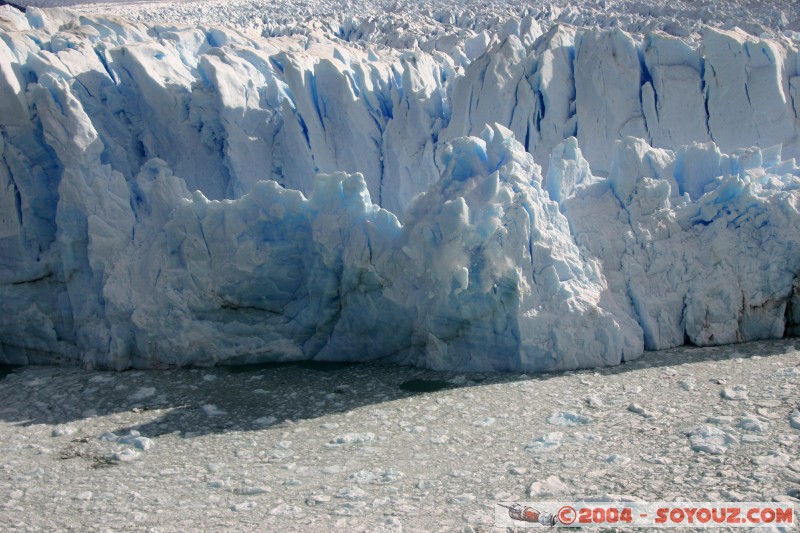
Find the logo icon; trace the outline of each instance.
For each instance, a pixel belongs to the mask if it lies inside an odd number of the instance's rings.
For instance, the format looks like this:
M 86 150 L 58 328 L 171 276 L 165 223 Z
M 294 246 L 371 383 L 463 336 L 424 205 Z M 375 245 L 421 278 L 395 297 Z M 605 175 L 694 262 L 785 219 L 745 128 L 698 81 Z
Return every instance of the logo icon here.
M 557 524 L 559 520 L 553 513 L 540 511 L 531 507 L 525 506 L 519 503 L 515 503 L 509 506 L 498 503 L 497 505 L 508 510 L 508 515 L 512 520 L 539 524 L 549 526 L 553 526 Z M 572 520 L 575 521 L 575 510 L 572 508 Z
M 576 520 L 577 516 L 576 510 L 571 506 L 562 506 L 559 510 L 557 514 L 557 519 L 561 524 L 566 525 L 571 525 Z

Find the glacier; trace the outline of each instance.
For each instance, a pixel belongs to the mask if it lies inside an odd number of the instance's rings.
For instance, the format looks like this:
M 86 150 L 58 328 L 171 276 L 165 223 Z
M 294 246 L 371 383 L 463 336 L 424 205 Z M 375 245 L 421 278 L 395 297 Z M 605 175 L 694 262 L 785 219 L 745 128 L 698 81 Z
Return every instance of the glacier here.
M 444 370 L 547 371 L 613 365 L 651 351 L 689 343 L 710 346 L 800 333 L 800 167 L 794 158 L 800 155 L 800 34 L 755 35 L 738 29 L 703 27 L 694 40 L 661 32 L 629 33 L 619 28 L 585 28 L 527 18 L 503 26 L 498 35 L 481 28 L 425 49 L 358 42 L 317 31 L 260 38 L 222 27 L 144 23 L 107 15 L 84 15 L 68 10 L 0 7 L 0 362 L 21 364 L 76 360 L 86 366 L 119 369 L 299 360 L 383 360 Z

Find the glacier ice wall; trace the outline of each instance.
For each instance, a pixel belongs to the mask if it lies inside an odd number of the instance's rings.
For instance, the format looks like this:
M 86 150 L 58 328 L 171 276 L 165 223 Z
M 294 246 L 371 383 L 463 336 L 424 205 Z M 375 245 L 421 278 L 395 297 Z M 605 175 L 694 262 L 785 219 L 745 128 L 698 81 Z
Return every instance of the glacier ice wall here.
M 66 11 L 29 9 L 26 13 L 0 9 L 0 362 L 30 363 L 62 358 L 113 368 L 303 359 L 364 360 L 379 358 L 442 369 L 539 371 L 616 364 L 650 350 L 690 343 L 715 344 L 781 336 L 800 329 L 798 178 L 798 53 L 792 38 L 756 38 L 739 31 L 705 30 L 699 47 L 659 33 L 637 40 L 621 30 L 588 30 L 559 25 L 521 40 L 514 32 L 485 53 L 481 39 L 458 63 L 448 54 L 348 46 L 317 35 L 261 40 L 219 28 L 140 25 L 109 17 L 86 17 Z

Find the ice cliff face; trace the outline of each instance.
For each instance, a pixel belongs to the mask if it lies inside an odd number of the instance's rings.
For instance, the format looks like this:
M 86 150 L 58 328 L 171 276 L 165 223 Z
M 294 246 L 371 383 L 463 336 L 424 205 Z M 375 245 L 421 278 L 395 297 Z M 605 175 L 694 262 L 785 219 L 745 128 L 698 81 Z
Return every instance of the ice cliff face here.
M 638 40 L 620 30 L 584 30 L 556 24 L 545 33 L 514 31 L 483 54 L 487 42 L 474 40 L 464 55 L 347 46 L 318 35 L 257 41 L 221 28 L 143 26 L 112 18 L 31 9 L 25 14 L 0 8 L 0 361 L 29 363 L 63 357 L 112 368 L 302 359 L 363 360 L 380 358 L 441 369 L 538 371 L 614 364 L 642 353 L 685 343 L 717 344 L 794 334 L 800 327 L 799 168 L 795 163 L 800 95 L 797 43 L 791 36 L 758 39 L 742 32 L 707 28 L 696 45 L 657 32 Z

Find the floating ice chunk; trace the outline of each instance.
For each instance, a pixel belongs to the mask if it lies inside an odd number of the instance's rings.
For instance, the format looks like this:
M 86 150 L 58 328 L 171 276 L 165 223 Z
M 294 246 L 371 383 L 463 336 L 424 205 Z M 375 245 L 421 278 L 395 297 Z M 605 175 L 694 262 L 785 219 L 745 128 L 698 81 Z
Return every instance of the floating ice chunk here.
M 640 458 L 647 463 L 665 465 L 669 465 L 673 463 L 672 459 L 668 457 L 656 455 L 644 455 Z
M 402 472 L 389 468 L 379 473 L 377 480 L 381 483 L 389 483 L 397 481 L 403 478 L 406 475 Z
M 618 466 L 625 466 L 631 462 L 631 458 L 626 456 L 614 453 L 616 454 L 610 454 L 602 459 L 606 462 Z
M 212 417 L 213 416 L 222 416 L 227 414 L 226 411 L 219 409 L 216 405 L 210 404 L 205 404 L 201 406 L 202 411 L 208 416 Z
M 737 442 L 736 438 L 727 432 L 713 426 L 704 425 L 696 428 L 689 432 L 688 436 L 693 450 L 697 452 L 703 452 L 714 455 L 723 455 L 731 445 Z
M 751 461 L 755 464 L 760 465 L 775 466 L 786 467 L 792 460 L 794 456 L 778 451 L 770 451 L 765 455 L 752 457 Z
M 734 417 L 725 415 L 721 416 L 714 416 L 706 418 L 706 422 L 713 424 L 724 425 L 731 425 L 734 421 Z
M 295 518 L 304 516 L 305 510 L 301 506 L 288 504 L 286 503 L 281 503 L 269 511 L 270 515 L 277 516 L 282 516 Z M 254 507 L 256 502 L 249 502 L 252 503 Z
M 365 499 L 368 495 L 366 491 L 356 486 L 351 487 L 346 487 L 341 489 L 337 492 L 336 497 L 348 500 L 361 500 Z
M 152 446 L 153 442 L 150 438 L 142 437 L 138 431 L 134 430 L 130 430 L 128 435 L 119 436 L 109 431 L 103 432 L 98 438 L 105 441 L 125 445 L 129 445 L 133 446 L 137 449 L 145 451 L 149 450 Z
M 561 432 L 551 432 L 535 439 L 525 447 L 526 451 L 537 452 L 547 452 L 555 450 L 560 446 L 564 434 Z
M 622 494 L 606 493 L 601 495 L 593 496 L 587 500 L 589 501 L 600 502 L 638 502 L 642 503 L 646 501 L 641 498 L 633 495 L 626 494 Z
M 237 503 L 231 506 L 231 510 L 235 512 L 246 512 L 251 511 L 257 507 L 257 503 L 252 501 Z
M 264 427 L 272 425 L 277 422 L 277 417 L 271 416 L 260 417 L 252 421 L 254 426 Z
M 729 400 L 736 401 L 742 401 L 748 399 L 748 388 L 744 385 L 732 385 L 734 386 L 724 387 L 720 394 L 722 398 Z
M 470 493 L 464 493 L 452 497 L 448 501 L 455 504 L 461 505 L 468 504 L 473 502 L 478 498 L 474 494 Z
M 268 493 L 272 491 L 271 487 L 265 486 L 247 486 L 235 491 L 239 494 L 246 495 L 256 495 Z
M 594 409 L 601 409 L 605 407 L 605 405 L 601 398 L 597 395 L 593 394 L 586 397 L 585 401 L 588 406 Z
M 140 387 L 136 392 L 129 396 L 129 400 L 133 401 L 137 401 L 145 399 L 154 396 L 157 390 L 153 387 Z
M 795 409 L 791 413 L 789 419 L 790 426 L 795 429 L 800 430 L 800 410 Z
M 337 445 L 360 444 L 369 442 L 375 439 L 375 434 L 370 432 L 365 432 L 363 433 L 348 433 L 336 436 L 329 441 L 328 445 Z
M 627 408 L 628 411 L 639 415 L 645 418 L 653 418 L 658 416 L 658 414 L 644 407 L 637 403 L 631 403 Z
M 785 367 L 776 371 L 775 376 L 787 378 L 800 377 L 800 367 Z
M 577 442 L 585 444 L 592 444 L 597 443 L 603 440 L 603 437 L 600 435 L 592 433 L 578 432 L 574 432 L 570 434 Z
M 561 411 L 552 414 L 547 420 L 548 423 L 553 425 L 568 426 L 574 426 L 587 424 L 592 422 L 592 417 L 569 411 Z
M 322 494 L 314 494 L 305 499 L 305 504 L 312 506 L 321 505 L 327 503 L 331 501 L 331 496 L 326 495 Z
M 73 426 L 67 425 L 59 425 L 52 429 L 51 435 L 54 437 L 68 436 L 74 434 L 77 430 Z
M 134 460 L 138 458 L 141 454 L 137 451 L 130 448 L 125 448 L 117 452 L 114 452 L 111 456 L 111 460 L 119 462 L 129 462 Z
M 752 432 L 761 433 L 768 431 L 770 425 L 766 421 L 754 416 L 746 416 L 748 417 L 743 417 L 738 421 L 737 426 L 741 429 Z
M 542 481 L 537 481 L 531 484 L 528 490 L 528 496 L 532 498 L 546 497 L 550 497 L 569 494 L 570 489 L 558 476 L 549 476 L 548 478 Z
M 377 483 L 379 476 L 375 473 L 370 471 L 362 470 L 363 471 L 356 472 L 348 476 L 348 480 L 352 481 L 358 484 L 367 483 Z

